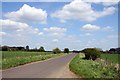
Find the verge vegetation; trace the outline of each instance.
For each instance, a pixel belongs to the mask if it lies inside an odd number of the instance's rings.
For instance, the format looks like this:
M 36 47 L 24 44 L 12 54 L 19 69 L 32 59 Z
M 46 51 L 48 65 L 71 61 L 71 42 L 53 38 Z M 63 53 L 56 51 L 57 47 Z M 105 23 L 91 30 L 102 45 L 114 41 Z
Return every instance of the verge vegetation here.
M 0 61 L 2 64 L 2 69 L 5 69 L 18 66 L 21 65 L 32 62 L 44 60 L 55 57 L 64 55 L 64 53 L 56 54 L 51 53 L 53 52 L 32 52 L 18 51 L 4 51 L 0 53 L 1 55 L 2 53 L 2 61 Z
M 91 60 L 82 59 L 86 56 L 82 53 L 81 53 L 79 54 L 70 62 L 69 67 L 71 71 L 72 71 L 79 76 L 83 78 L 87 78 L 85 79 L 90 78 L 118 78 L 118 74 L 114 66 L 113 65 L 109 65 L 103 64 L 100 62 L 96 60 L 95 61 Z

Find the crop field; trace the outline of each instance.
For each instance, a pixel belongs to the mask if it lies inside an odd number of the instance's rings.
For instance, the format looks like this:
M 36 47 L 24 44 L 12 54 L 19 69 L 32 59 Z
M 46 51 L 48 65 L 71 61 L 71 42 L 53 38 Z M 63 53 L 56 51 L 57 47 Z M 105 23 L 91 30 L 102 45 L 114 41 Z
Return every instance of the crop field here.
M 101 54 L 101 58 L 106 59 L 104 60 L 111 61 L 113 63 L 119 63 L 120 65 L 120 60 L 119 62 L 120 58 L 120 54 Z
M 79 76 L 83 78 L 89 78 L 87 79 L 92 78 L 118 78 L 117 74 L 118 76 L 118 74 L 114 67 L 111 65 L 112 66 L 104 65 L 100 65 L 102 64 L 96 61 L 90 60 L 86 60 L 82 58 L 84 58 L 84 54 L 81 53 L 79 54 L 70 62 L 69 66 L 70 70 Z
M 12 67 L 14 67 L 28 63 L 38 61 L 45 60 L 50 58 L 60 56 L 65 54 L 62 53 L 58 54 L 54 54 L 51 52 L 32 52 L 18 51 L 4 51 L 0 53 L 1 55 L 2 53 L 2 61 L 0 61 L 2 64 L 2 69 L 6 69 Z
M 8 58 L 6 59 L 11 58 L 24 57 L 33 56 L 46 55 L 52 54 L 52 52 L 32 52 L 18 51 L 2 51 L 2 58 L 4 59 Z

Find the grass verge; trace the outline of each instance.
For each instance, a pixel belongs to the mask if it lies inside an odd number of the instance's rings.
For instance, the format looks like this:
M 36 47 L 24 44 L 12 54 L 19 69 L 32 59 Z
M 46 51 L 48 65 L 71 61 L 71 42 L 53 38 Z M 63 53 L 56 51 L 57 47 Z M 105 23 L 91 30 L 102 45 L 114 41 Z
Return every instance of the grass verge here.
M 2 56 L 4 56 L 2 59 L 1 64 L 2 62 L 2 69 L 5 69 L 18 66 L 21 65 L 33 62 L 44 60 L 51 58 L 58 57 L 59 56 L 66 55 L 64 53 L 56 54 L 49 53 L 43 52 L 25 52 L 27 53 L 23 52 L 15 52 L 17 53 L 13 52 L 14 53 L 10 52 L 7 52 L 9 53 L 5 52 L 5 55 L 3 51 Z
M 69 67 L 71 71 L 72 71 L 79 76 L 83 78 L 117 78 L 118 77 L 117 74 L 118 76 L 117 72 L 113 66 L 104 66 L 99 63 L 95 61 L 89 60 L 84 60 L 83 57 L 84 59 L 84 54 L 81 53 L 79 54 L 70 62 Z

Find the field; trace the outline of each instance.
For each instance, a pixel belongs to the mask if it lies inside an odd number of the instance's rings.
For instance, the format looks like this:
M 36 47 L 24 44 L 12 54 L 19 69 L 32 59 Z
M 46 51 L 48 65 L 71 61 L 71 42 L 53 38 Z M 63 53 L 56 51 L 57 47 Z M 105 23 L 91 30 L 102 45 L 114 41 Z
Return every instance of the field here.
M 117 72 L 113 66 L 111 65 L 112 66 L 108 65 L 110 66 L 106 65 L 103 65 L 100 63 L 96 61 L 90 60 L 84 60 L 83 57 L 84 59 L 84 54 L 81 53 L 79 54 L 70 62 L 69 66 L 70 70 L 79 76 L 83 78 L 117 78 L 118 76 L 117 77 Z
M 2 63 L 2 69 L 6 69 L 12 67 L 14 67 L 28 63 L 38 61 L 45 60 L 50 58 L 59 56 L 64 55 L 63 53 L 59 54 L 54 54 L 51 52 L 32 52 L 18 51 L 4 51 L 0 53 L 1 55 L 2 53 L 2 61 L 1 60 L 0 62 L 3 62 Z
M 120 54 L 101 54 L 101 58 L 111 62 L 114 63 L 119 63 L 120 64 L 119 58 L 120 60 Z
M 34 56 L 45 55 L 52 54 L 52 52 L 47 53 L 49 52 L 32 52 L 18 51 L 2 51 L 2 58 L 5 59 L 13 58 L 22 57 Z

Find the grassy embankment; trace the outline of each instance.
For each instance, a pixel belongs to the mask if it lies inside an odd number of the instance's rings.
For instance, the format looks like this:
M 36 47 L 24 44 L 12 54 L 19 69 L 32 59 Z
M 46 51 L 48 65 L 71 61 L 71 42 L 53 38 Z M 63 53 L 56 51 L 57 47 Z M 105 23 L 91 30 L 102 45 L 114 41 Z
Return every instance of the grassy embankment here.
M 54 54 L 51 52 L 32 52 L 18 51 L 4 51 L 0 53 L 1 55 L 2 53 L 2 61 L 0 61 L 2 64 L 2 69 L 5 69 L 18 66 L 21 65 L 32 62 L 44 60 L 51 58 L 61 56 L 65 54 L 62 53 L 58 54 Z
M 96 61 L 88 60 L 84 60 L 83 57 L 84 59 L 84 54 L 81 53 L 77 55 L 70 63 L 69 67 L 71 71 L 72 71 L 79 76 L 83 78 L 89 78 L 87 79 L 94 78 L 117 78 L 118 76 L 117 77 L 117 72 L 113 66 L 111 65 L 105 65 Z

